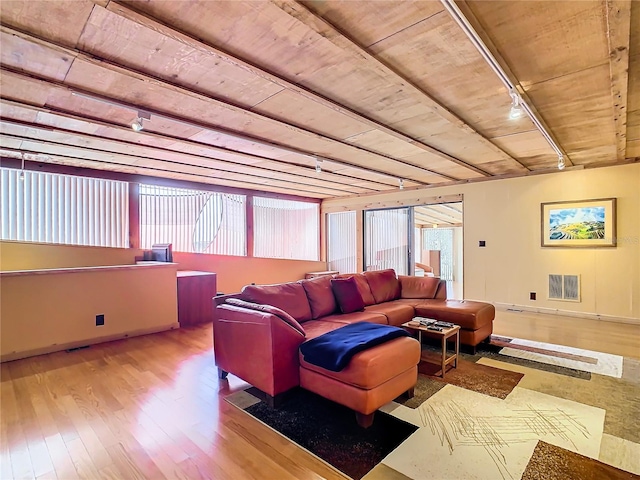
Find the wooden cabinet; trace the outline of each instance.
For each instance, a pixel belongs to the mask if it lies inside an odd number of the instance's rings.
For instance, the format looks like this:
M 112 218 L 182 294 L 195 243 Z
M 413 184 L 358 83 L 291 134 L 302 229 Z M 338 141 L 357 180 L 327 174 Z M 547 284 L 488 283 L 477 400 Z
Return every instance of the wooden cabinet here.
M 216 274 L 211 272 L 189 271 L 177 271 L 178 320 L 181 327 L 199 324 L 200 323 L 209 322 L 213 320 L 213 303 L 212 298 L 216 296 L 217 289 Z

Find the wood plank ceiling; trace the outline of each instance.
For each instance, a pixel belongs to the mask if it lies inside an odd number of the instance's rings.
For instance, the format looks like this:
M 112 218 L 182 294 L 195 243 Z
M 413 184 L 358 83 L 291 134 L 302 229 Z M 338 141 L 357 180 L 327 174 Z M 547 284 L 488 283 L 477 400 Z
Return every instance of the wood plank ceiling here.
M 510 94 L 440 1 L 225 1 L 3 0 L 0 4 L 0 142 L 3 158 L 25 156 L 26 161 L 48 162 L 319 198 L 328 198 L 397 190 L 401 178 L 406 189 L 556 169 L 557 155 L 529 118 L 509 119 Z M 592 167 L 639 160 L 640 154 L 640 3 L 627 0 L 514 2 L 510 1 L 461 1 L 456 3 L 499 61 L 567 157 L 567 167 Z M 140 133 L 129 128 L 140 110 L 149 117 Z

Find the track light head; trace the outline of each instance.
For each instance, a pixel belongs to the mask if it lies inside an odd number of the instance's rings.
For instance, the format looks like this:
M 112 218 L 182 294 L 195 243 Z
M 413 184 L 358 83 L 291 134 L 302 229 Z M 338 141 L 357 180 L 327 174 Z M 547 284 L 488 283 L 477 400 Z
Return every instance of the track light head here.
M 511 108 L 509 114 L 509 119 L 517 119 L 521 117 L 523 113 L 523 110 L 521 106 L 521 100 L 518 94 L 513 90 L 510 94 L 512 99 L 512 103 Z
M 512 106 L 510 110 L 509 117 L 511 119 L 517 119 L 521 117 L 522 115 L 522 111 L 521 107 L 517 106 Z
M 563 155 L 559 155 L 558 160 L 558 164 L 557 166 L 559 170 L 563 170 L 565 167 L 565 163 Z
M 139 132 L 143 130 L 143 126 L 142 119 L 143 118 L 139 117 L 131 124 L 131 127 L 134 131 Z
M 321 173 L 322 171 L 322 166 L 321 168 L 322 160 L 317 157 L 316 158 L 315 170 L 317 173 Z
M 402 190 L 404 189 L 404 183 L 403 179 L 399 179 L 399 189 Z

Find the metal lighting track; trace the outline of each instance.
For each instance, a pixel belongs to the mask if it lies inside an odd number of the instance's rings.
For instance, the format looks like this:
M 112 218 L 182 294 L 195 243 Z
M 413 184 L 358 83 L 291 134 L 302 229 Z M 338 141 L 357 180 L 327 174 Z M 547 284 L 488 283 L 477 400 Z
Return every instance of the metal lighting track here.
M 441 0 L 442 3 L 452 17 L 468 37 L 487 63 L 510 92 L 517 92 L 516 87 L 504 70 L 459 8 L 455 3 L 455 0 Z M 559 157 L 567 158 L 567 156 L 556 143 L 549 133 L 525 101 L 520 97 L 520 105 L 549 144 Z

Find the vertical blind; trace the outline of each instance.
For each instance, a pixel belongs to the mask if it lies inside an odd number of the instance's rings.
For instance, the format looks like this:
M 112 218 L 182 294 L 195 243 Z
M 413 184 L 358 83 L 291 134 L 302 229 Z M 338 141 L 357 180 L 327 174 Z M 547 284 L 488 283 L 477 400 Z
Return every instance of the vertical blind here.
M 185 252 L 241 256 L 246 255 L 246 196 L 140 184 L 140 236 L 141 248 L 148 249 L 155 243 L 171 243 L 174 251 Z
M 357 251 L 356 228 L 356 211 L 348 211 L 350 212 L 331 213 L 327 215 L 327 252 L 328 268 L 343 273 L 352 273 L 357 271 Z
M 409 229 L 409 208 L 404 208 L 396 209 L 365 211 L 365 270 L 379 270 L 393 268 L 398 275 L 408 275 Z
M 268 258 L 319 260 L 319 205 L 315 203 L 285 200 L 261 197 L 254 197 L 254 256 Z
M 423 238 L 423 248 L 426 250 L 435 250 L 440 251 L 440 278 L 444 280 L 450 281 L 454 280 L 453 269 L 453 230 L 450 228 L 428 228 L 423 230 L 424 234 Z
M 0 173 L 1 197 L 2 203 L 0 213 L 1 235 L 3 240 L 113 247 L 128 247 L 128 184 L 124 182 L 39 172 L 23 171 L 24 179 L 20 179 L 21 170 L 1 168 Z

